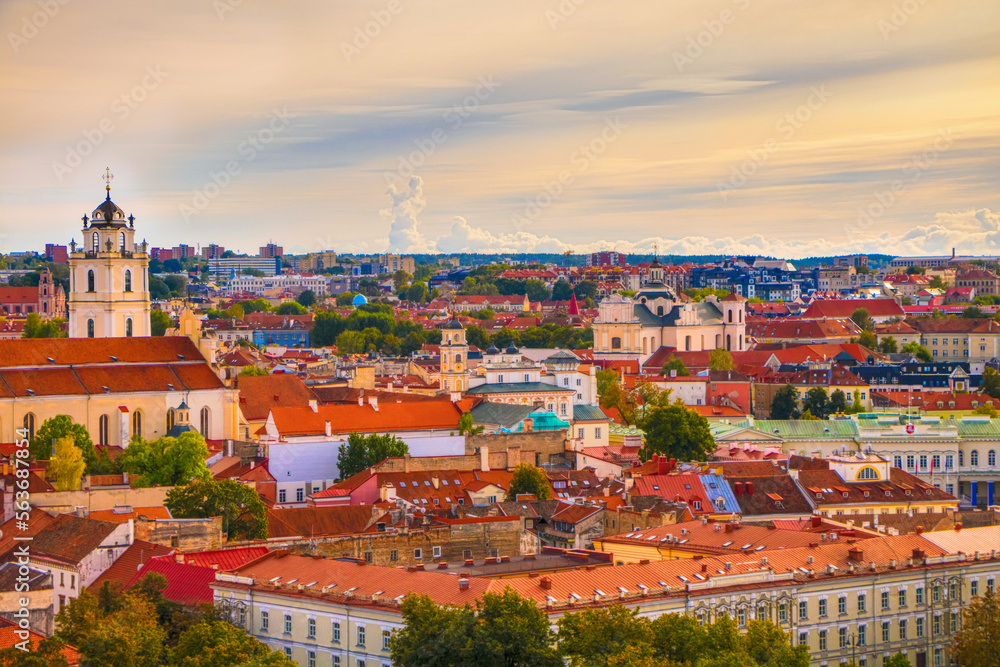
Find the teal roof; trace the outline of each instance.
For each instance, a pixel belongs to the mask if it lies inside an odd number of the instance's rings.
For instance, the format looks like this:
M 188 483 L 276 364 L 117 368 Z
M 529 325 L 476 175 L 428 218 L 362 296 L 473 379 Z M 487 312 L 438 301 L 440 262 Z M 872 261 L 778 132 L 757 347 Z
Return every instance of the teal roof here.
M 952 427 L 957 426 L 959 436 L 965 438 L 987 437 L 994 438 L 1000 437 L 1000 419 L 994 419 L 978 421 L 948 420 L 942 419 L 940 423 L 941 427 L 951 426 Z
M 785 439 L 807 438 L 811 439 L 822 438 L 853 438 L 857 436 L 858 432 L 857 424 L 852 420 L 756 420 L 754 428 L 763 432 L 777 435 Z
M 533 431 L 546 431 L 563 430 L 569 427 L 568 422 L 563 421 L 552 412 L 537 412 L 530 415 L 533 421 Z M 523 430 L 523 424 L 519 430 Z
M 574 421 L 606 421 L 609 419 L 598 406 L 582 404 L 573 406 L 574 416 Z
M 470 410 L 475 424 L 495 424 L 501 427 L 509 429 L 518 425 L 535 410 L 534 406 L 528 405 L 519 405 L 485 401 Z
M 561 388 L 555 385 L 539 382 L 523 382 L 519 383 L 505 383 L 485 384 L 468 390 L 465 394 L 475 395 L 479 395 L 503 393 L 517 393 L 562 392 L 575 393 L 574 390 L 567 388 Z

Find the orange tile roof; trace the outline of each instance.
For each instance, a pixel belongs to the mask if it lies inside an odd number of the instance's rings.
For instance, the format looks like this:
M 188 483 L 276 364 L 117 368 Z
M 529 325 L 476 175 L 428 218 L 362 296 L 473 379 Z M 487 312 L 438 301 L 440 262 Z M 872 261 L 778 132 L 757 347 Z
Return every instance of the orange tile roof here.
M 377 410 L 370 405 L 343 404 L 319 406 L 315 412 L 308 407 L 276 407 L 270 411 L 281 437 L 325 434 L 326 423 L 330 423 L 333 433 L 402 431 L 411 430 L 456 429 L 462 412 L 450 400 L 441 400 L 416 403 L 379 403 Z
M 94 581 L 87 589 L 96 594 L 106 580 L 123 586 L 133 578 L 142 565 L 154 557 L 167 555 L 173 553 L 174 549 L 157 544 L 141 540 L 134 540 L 132 544 L 121 554 L 117 560 Z
M 240 393 L 240 408 L 246 420 L 257 421 L 266 419 L 271 409 L 275 407 L 300 406 L 308 406 L 310 400 L 317 397 L 296 375 L 288 374 L 274 374 L 276 375 L 238 377 L 235 384 Z
M 92 511 L 88 514 L 88 518 L 114 523 L 124 523 L 130 520 L 136 519 L 142 516 L 148 520 L 167 519 L 172 518 L 167 507 L 157 506 L 131 508 L 131 511 L 125 512 L 118 510 L 104 510 Z
M 26 367 L 39 367 L 72 365 L 77 366 L 112 362 L 112 355 L 122 364 L 177 362 L 181 358 L 188 360 L 203 360 L 202 356 L 191 340 L 184 336 L 168 337 L 102 338 L 98 339 L 74 338 L 25 339 L 0 341 L 0 355 L 4 368 Z
M 269 509 L 268 514 L 268 538 L 285 538 L 295 536 L 305 537 L 356 534 L 364 531 L 372 517 L 372 507 L 365 505 L 350 505 L 333 507 Z
M 0 649 L 5 649 L 12 648 L 16 645 L 24 641 L 18 633 L 20 628 L 14 623 L 6 619 L 0 618 Z M 67 645 L 63 648 L 61 652 L 70 667 L 76 667 L 79 663 L 80 656 L 75 648 Z M 44 635 L 28 630 L 28 641 L 30 642 L 32 649 L 37 650 L 39 643 L 47 638 Z

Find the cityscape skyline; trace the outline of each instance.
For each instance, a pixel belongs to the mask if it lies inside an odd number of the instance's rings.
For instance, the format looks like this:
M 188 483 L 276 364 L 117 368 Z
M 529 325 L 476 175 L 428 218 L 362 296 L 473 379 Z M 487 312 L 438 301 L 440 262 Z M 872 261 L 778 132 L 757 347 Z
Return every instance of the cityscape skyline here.
M 127 8 L 106 1 L 85 9 L 67 3 L 40 17 L 36 2 L 5 2 L 0 15 L 9 29 L 1 59 L 5 128 L 0 130 L 3 250 L 40 249 L 46 243 L 68 243 L 80 217 L 99 202 L 105 166 L 116 174 L 112 194 L 153 246 L 209 241 L 247 252 L 274 238 L 290 252 L 546 252 L 611 250 L 671 254 L 764 254 L 792 259 L 888 249 L 897 254 L 979 254 L 1000 248 L 1000 206 L 995 187 L 998 172 L 997 7 L 971 0 L 956 6 L 830 3 L 805 15 L 789 2 L 762 6 L 745 1 L 614 7 L 591 3 L 513 3 L 477 10 L 448 4 L 360 3 L 347 8 L 307 5 L 247 10 L 243 3 L 221 0 L 215 4 L 181 2 L 167 10 Z M 116 39 L 82 40 L 79 34 L 127 35 L 125 55 Z

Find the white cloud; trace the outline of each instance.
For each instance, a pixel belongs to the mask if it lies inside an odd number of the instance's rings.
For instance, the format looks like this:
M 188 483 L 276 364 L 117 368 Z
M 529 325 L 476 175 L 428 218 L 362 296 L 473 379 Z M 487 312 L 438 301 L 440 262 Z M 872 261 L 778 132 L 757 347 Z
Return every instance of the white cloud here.
M 428 243 L 419 230 L 418 216 L 426 204 L 423 195 L 422 180 L 419 176 L 411 176 L 405 187 L 398 188 L 394 183 L 387 190 L 392 202 L 391 208 L 380 210 L 382 216 L 390 221 L 389 244 L 388 249 L 392 252 L 407 252 L 412 253 L 433 252 L 433 248 Z

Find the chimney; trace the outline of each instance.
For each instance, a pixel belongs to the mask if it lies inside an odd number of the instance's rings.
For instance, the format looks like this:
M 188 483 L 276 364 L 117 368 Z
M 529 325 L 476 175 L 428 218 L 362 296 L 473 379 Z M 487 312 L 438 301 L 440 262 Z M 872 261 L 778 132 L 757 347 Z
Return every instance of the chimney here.
M 848 552 L 848 559 L 851 561 L 860 563 L 863 562 L 863 550 L 858 547 L 852 547 Z
M 669 471 L 669 461 L 664 457 L 660 457 L 657 462 L 657 474 L 662 475 L 666 475 Z
M 469 578 L 459 578 L 459 589 L 464 591 L 469 589 L 470 583 Z
M 74 513 L 77 518 L 86 518 L 86 508 L 82 506 L 76 506 Z
M 318 401 L 315 399 L 310 399 L 309 402 L 309 406 L 311 410 L 315 413 L 318 413 Z
M 358 405 L 359 407 L 363 407 L 364 403 L 364 390 L 362 389 L 359 394 L 358 399 Z
M 961 531 L 962 527 L 962 523 L 960 522 L 956 522 L 954 528 L 955 532 L 957 532 Z
M 747 482 L 746 484 L 746 488 L 747 496 L 752 496 L 754 491 L 753 482 Z
M 522 423 L 524 432 L 533 432 L 533 418 L 525 418 Z
M 811 524 L 813 528 L 819 527 L 822 523 L 822 519 L 819 515 L 815 515 L 811 517 Z
M 734 485 L 734 492 L 737 497 L 742 496 L 742 490 L 743 486 L 742 482 L 736 482 Z
M 490 471 L 490 468 L 488 460 L 489 456 L 489 448 L 484 446 L 479 448 L 480 461 L 480 465 L 479 467 L 481 471 L 486 472 Z
M 378 400 L 376 395 L 373 395 L 368 398 L 369 403 L 373 408 L 377 413 L 379 410 L 378 404 Z
M 546 590 L 550 590 L 552 586 L 552 582 L 550 577 L 546 576 L 540 579 L 540 584 L 541 588 Z
M 332 436 L 332 425 L 330 421 L 325 421 L 325 435 L 328 437 Z

